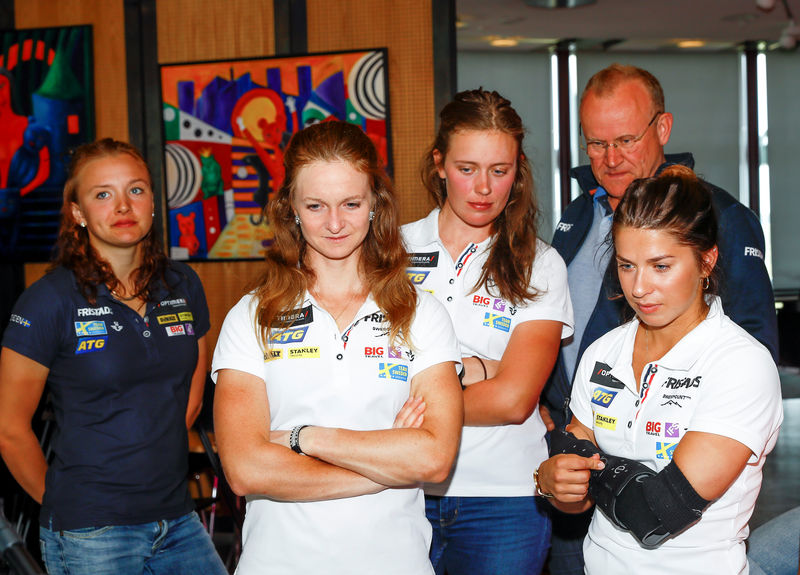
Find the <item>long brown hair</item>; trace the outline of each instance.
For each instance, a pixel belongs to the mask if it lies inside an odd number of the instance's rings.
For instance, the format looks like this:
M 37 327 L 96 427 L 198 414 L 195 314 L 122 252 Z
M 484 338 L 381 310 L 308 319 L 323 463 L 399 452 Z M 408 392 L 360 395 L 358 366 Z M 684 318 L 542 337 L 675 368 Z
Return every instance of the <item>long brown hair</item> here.
M 416 308 L 417 294 L 406 273 L 408 258 L 400 237 L 396 202 L 392 186 L 373 143 L 365 133 L 355 125 L 336 121 L 330 121 L 309 126 L 293 136 L 284 154 L 285 179 L 275 198 L 268 205 L 268 219 L 276 238 L 266 253 L 266 270 L 258 281 L 256 321 L 263 347 L 268 349 L 270 331 L 274 328 L 286 328 L 279 318 L 301 305 L 306 291 L 315 281 L 314 271 L 306 265 L 305 257 L 307 245 L 296 221 L 292 205 L 298 176 L 303 168 L 318 162 L 344 162 L 367 176 L 373 195 L 374 218 L 362 245 L 360 266 L 373 297 L 390 325 L 390 341 L 400 340 L 410 345 L 409 330 Z
M 525 130 L 520 117 L 508 101 L 495 91 L 490 92 L 482 89 L 459 92 L 441 111 L 439 129 L 435 139 L 423 158 L 421 169 L 422 182 L 440 209 L 444 206 L 447 196 L 445 180 L 439 177 L 433 154 L 436 149 L 444 159 L 447 155 L 451 136 L 460 131 L 498 131 L 512 136 L 518 144 L 517 170 L 507 204 L 493 223 L 495 239 L 481 275 L 474 288 L 496 286 L 500 296 L 515 305 L 534 299 L 539 293 L 529 286 L 536 253 L 537 225 L 538 212 L 531 167 L 523 152 L 523 142 Z
M 60 226 L 56 246 L 56 253 L 50 269 L 62 266 L 72 271 L 76 278 L 80 291 L 93 306 L 96 302 L 97 289 L 100 284 L 106 284 L 110 290 L 115 290 L 120 284 L 109 263 L 100 256 L 90 243 L 88 231 L 80 226 L 73 216 L 72 204 L 77 203 L 81 171 L 89 163 L 96 160 L 126 154 L 132 157 L 147 170 L 148 184 L 152 189 L 152 179 L 146 162 L 140 152 L 132 145 L 109 138 L 105 138 L 80 146 L 74 151 L 68 168 L 67 179 L 64 186 Z M 135 294 L 139 294 L 147 300 L 150 296 L 150 282 L 156 278 L 164 279 L 167 261 L 160 239 L 160 235 L 152 229 L 142 241 L 142 262 L 132 275 Z

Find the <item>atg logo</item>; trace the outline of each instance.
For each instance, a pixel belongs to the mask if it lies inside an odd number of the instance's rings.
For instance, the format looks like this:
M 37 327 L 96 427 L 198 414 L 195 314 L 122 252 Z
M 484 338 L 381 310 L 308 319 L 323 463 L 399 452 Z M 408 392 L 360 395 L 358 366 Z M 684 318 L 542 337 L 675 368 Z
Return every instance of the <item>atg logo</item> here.
M 486 313 L 484 317 L 483 324 L 485 326 L 489 326 L 496 329 L 506 332 L 510 332 L 510 318 L 505 317 L 500 315 L 490 313 Z
M 595 404 L 603 407 L 607 407 L 611 404 L 618 392 L 617 391 L 613 391 L 598 387 L 593 391 L 591 402 Z
M 80 339 L 76 348 L 75 353 L 76 355 L 100 351 L 100 350 L 104 348 L 107 340 L 107 336 L 94 338 L 86 338 Z
M 406 382 L 408 379 L 408 366 L 402 364 L 380 362 L 379 365 L 379 370 L 378 377 L 384 379 L 391 379 Z
M 431 272 L 427 271 L 420 272 L 418 271 L 406 271 L 407 275 L 411 282 L 415 285 L 419 285 L 423 283 L 429 274 Z
M 269 343 L 281 343 L 279 344 L 302 342 L 309 327 L 302 327 L 295 329 L 291 329 L 274 333 L 270 335 Z

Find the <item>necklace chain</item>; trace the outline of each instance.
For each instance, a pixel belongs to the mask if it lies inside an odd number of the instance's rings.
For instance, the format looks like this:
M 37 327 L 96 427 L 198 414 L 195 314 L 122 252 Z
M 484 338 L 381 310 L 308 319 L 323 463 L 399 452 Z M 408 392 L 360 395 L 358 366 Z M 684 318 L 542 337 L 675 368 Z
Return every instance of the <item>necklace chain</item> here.
M 345 304 L 342 308 L 337 314 L 333 314 L 330 310 L 328 310 L 331 314 L 335 322 L 339 323 L 338 322 L 339 319 L 349 307 L 357 296 L 359 295 L 359 292 L 353 292 Z M 324 304 L 324 300 L 318 292 L 311 291 L 312 295 L 317 299 L 319 303 Z

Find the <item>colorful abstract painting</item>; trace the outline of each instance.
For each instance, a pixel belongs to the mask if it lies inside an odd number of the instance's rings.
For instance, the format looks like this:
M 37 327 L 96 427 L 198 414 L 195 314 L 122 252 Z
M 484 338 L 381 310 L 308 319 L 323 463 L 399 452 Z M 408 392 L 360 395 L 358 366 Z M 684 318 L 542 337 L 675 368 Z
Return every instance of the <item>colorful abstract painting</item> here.
M 161 71 L 170 257 L 177 259 L 212 260 L 262 258 L 273 237 L 264 216 L 264 209 L 284 180 L 283 152 L 293 133 L 311 124 L 331 120 L 346 121 L 360 126 L 372 140 L 390 168 L 390 155 L 385 49 L 286 57 L 162 65 Z
M 92 38 L 91 26 L 0 31 L 0 166 L 0 261 L 48 261 L 57 236 L 63 187 L 70 151 L 79 145 L 93 140 L 95 131 L 93 93 Z

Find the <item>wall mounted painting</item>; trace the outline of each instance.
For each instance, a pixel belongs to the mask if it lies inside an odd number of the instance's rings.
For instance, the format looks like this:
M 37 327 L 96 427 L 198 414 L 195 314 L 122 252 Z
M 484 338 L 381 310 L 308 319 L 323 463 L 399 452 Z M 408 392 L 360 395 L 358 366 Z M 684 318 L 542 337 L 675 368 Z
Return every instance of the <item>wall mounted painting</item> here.
M 57 236 L 63 187 L 70 152 L 79 145 L 93 140 L 95 132 L 91 25 L 67 27 L 0 31 L 0 261 L 48 261 Z
M 386 49 L 369 50 L 243 60 L 161 65 L 161 71 L 168 229 L 170 256 L 176 259 L 207 260 L 260 259 L 273 238 L 264 214 L 265 207 L 284 181 L 283 153 L 292 134 L 311 124 L 331 120 L 346 121 L 360 126 L 376 145 L 391 174 Z

